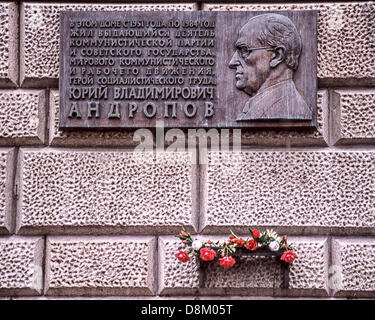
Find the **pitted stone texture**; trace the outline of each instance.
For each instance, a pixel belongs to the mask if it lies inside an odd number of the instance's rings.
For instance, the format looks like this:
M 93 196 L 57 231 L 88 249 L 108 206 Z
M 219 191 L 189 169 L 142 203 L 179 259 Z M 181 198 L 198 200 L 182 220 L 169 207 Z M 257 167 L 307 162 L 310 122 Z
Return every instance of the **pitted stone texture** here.
M 189 293 L 234 295 L 238 294 L 261 295 L 285 295 L 296 296 L 311 295 L 326 296 L 328 291 L 327 287 L 328 257 L 328 248 L 326 239 L 316 238 L 290 237 L 288 241 L 292 244 L 298 257 L 290 267 L 290 287 L 287 291 L 280 289 L 281 281 L 280 264 L 271 258 L 261 257 L 243 257 L 230 269 L 224 269 L 215 262 L 211 263 L 206 272 L 206 279 L 203 287 L 199 289 L 198 259 L 193 256 L 190 262 L 181 263 L 175 256 L 175 252 L 185 248 L 180 241 L 167 237 L 163 237 L 159 240 L 160 256 L 159 283 L 160 295 Z M 222 236 L 213 236 L 208 238 L 214 241 L 227 239 Z M 244 234 L 244 238 L 249 236 Z
M 294 146 L 304 146 L 308 145 L 315 146 L 326 146 L 328 143 L 328 94 L 327 90 L 319 90 L 317 94 L 317 128 L 315 129 L 294 130 L 289 128 L 284 130 L 283 129 L 273 130 L 242 130 L 242 145 L 271 145 Z
M 161 232 L 176 232 L 181 224 L 189 226 L 194 225 L 194 202 L 193 189 L 195 176 L 190 154 L 182 152 L 175 153 L 169 152 L 159 153 L 156 158 L 151 152 L 132 152 L 121 150 L 106 151 L 58 149 L 21 149 L 19 162 L 21 166 L 19 170 L 20 195 L 19 199 L 17 229 L 22 228 L 21 232 L 40 234 L 42 232 L 104 233 L 111 232 L 150 232 L 150 230 Z
M 168 297 L 152 296 L 121 296 L 118 295 L 114 296 L 45 296 L 33 297 L 29 296 L 21 297 L 12 297 L 12 300 L 168 300 L 172 299 Z M 174 296 L 172 300 L 196 300 L 196 296 L 180 296 L 178 297 Z M 6 300 L 11 298 L 0 298 L 1 299 Z
M 278 10 L 318 10 L 318 77 L 328 83 L 334 82 L 338 80 L 347 85 L 349 79 L 369 81 L 374 84 L 375 72 L 375 59 L 373 59 L 375 52 L 374 40 L 375 26 L 375 2 L 352 3 L 330 3 L 308 4 L 205 4 L 203 10 L 236 11 L 245 11 L 250 10 L 255 11 Z
M 206 232 L 222 229 L 229 226 L 243 230 L 243 225 L 260 226 L 276 226 L 284 232 L 293 234 L 305 232 L 317 233 L 330 231 L 338 234 L 354 232 L 367 233 L 375 227 L 375 153 L 370 151 L 332 151 L 318 150 L 316 151 L 252 151 L 217 153 L 209 153 L 208 166 L 203 176 L 204 196 L 202 211 L 204 215 L 202 223 Z
M 375 90 L 335 90 L 332 94 L 332 114 L 334 127 L 333 130 L 333 141 L 339 144 L 360 142 L 359 143 L 375 142 Z
M 23 23 L 21 27 L 21 83 L 29 85 L 36 85 L 46 83 L 50 83 L 57 84 L 57 80 L 59 75 L 59 15 L 61 11 L 112 11 L 116 10 L 129 11 L 157 11 L 161 10 L 172 11 L 182 11 L 195 10 L 197 6 L 193 3 L 167 4 L 113 4 L 109 5 L 103 4 L 65 4 L 49 3 L 45 4 L 39 3 L 23 3 L 22 8 L 22 15 Z
M 16 86 L 18 81 L 18 9 L 16 3 L 9 2 L 7 3 L 0 3 L 0 84 L 7 86 Z
M 181 241 L 174 237 L 159 237 L 159 290 L 161 294 L 191 294 L 196 292 L 199 287 L 198 261 L 196 257 L 192 257 L 190 262 L 183 263 L 177 260 L 175 255 L 180 249 L 184 250 L 185 248 Z
M 12 190 L 13 168 L 13 149 L 0 149 L 0 234 L 5 233 L 9 233 L 12 227 L 11 224 L 12 200 Z
M 50 90 L 50 102 L 49 141 L 50 145 L 69 146 L 100 146 L 104 145 L 117 146 L 135 146 L 140 143 L 137 141 L 133 141 L 134 131 L 118 130 L 108 131 L 110 130 L 100 131 L 77 130 L 67 131 L 59 130 L 59 92 L 56 90 Z
M 333 240 L 333 266 L 337 269 L 332 269 L 332 288 L 335 292 L 335 296 L 360 297 L 375 297 L 375 238 L 345 238 L 347 239 L 337 238 Z
M 0 295 L 4 296 L 19 295 L 36 295 L 42 292 L 43 285 L 42 278 L 43 280 L 42 263 L 44 242 L 43 238 L 31 237 L 23 237 L 11 236 L 13 237 L 0 238 Z
M 297 259 L 293 263 L 290 269 L 290 288 L 297 293 L 301 290 L 310 290 L 318 295 L 325 296 L 323 295 L 328 295 L 328 272 L 329 262 L 328 243 L 326 238 L 291 237 L 287 240 L 292 244 L 293 248 L 297 255 Z
M 149 295 L 154 293 L 154 263 L 155 241 L 152 237 L 79 237 L 74 238 L 62 237 L 47 237 L 46 288 L 45 292 L 50 295 L 112 295 L 129 295 L 133 294 L 142 295 Z
M 45 92 L 41 90 L 0 90 L 0 145 L 15 144 L 41 144 L 44 142 L 45 130 Z

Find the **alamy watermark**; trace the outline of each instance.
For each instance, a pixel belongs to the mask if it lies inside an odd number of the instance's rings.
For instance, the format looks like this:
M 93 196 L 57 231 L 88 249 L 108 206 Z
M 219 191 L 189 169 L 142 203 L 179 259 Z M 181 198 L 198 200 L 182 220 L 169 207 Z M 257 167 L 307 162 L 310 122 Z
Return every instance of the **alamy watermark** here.
M 205 164 L 209 161 L 211 165 L 222 163 L 232 164 L 226 168 L 230 171 L 236 171 L 241 165 L 241 129 L 217 129 L 213 128 L 209 129 L 187 129 L 184 131 L 176 128 L 165 130 L 163 121 L 156 121 L 155 134 L 151 130 L 143 128 L 139 129 L 134 132 L 133 141 L 140 142 L 134 149 L 133 157 L 134 161 L 139 164 L 143 162 L 154 161 L 154 152 L 156 157 L 156 162 L 159 159 L 164 158 L 165 152 L 189 152 L 191 156 L 191 160 L 193 164 Z M 226 154 L 223 153 L 232 151 Z

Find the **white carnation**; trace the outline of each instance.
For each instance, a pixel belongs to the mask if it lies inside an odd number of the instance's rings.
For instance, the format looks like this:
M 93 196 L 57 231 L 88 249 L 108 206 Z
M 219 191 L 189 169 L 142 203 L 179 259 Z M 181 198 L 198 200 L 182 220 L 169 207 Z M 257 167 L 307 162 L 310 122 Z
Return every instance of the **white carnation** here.
M 192 248 L 195 250 L 199 250 L 202 246 L 203 245 L 201 241 L 199 240 L 194 240 L 192 244 Z
M 272 229 L 269 230 L 268 228 L 266 231 L 266 233 L 268 236 L 270 238 L 275 240 L 279 238 L 278 234 Z
M 271 241 L 269 245 L 268 245 L 270 250 L 273 251 L 278 251 L 279 249 L 279 243 L 276 241 Z

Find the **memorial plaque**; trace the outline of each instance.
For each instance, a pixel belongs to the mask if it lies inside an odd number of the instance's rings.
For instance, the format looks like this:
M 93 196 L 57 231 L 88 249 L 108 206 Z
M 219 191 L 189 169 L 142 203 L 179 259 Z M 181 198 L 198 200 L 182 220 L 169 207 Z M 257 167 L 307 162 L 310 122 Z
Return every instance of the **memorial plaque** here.
M 316 127 L 316 15 L 315 11 L 246 12 L 133 12 L 121 12 L 61 12 L 60 31 L 60 128 L 127 128 L 154 127 L 157 120 L 163 120 L 165 127 L 193 128 L 202 127 L 238 128 L 253 127 Z

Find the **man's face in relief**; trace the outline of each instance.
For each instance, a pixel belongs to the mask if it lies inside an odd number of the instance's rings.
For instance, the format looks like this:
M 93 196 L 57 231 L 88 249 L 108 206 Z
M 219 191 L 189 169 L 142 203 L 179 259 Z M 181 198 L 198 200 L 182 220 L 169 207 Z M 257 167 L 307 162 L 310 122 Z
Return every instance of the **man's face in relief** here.
M 259 25 L 257 26 L 256 20 L 252 20 L 245 25 L 239 32 L 239 36 L 235 44 L 236 49 L 229 63 L 229 67 L 235 70 L 236 88 L 244 91 L 251 96 L 255 95 L 258 90 L 269 76 L 271 71 L 270 62 L 272 60 L 273 52 L 268 48 L 263 48 L 257 39 Z

